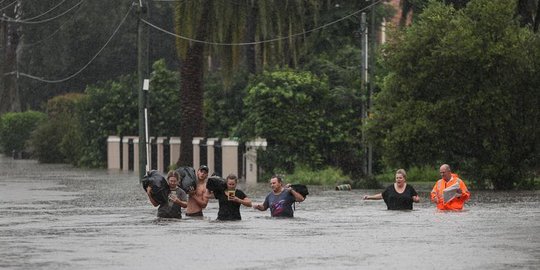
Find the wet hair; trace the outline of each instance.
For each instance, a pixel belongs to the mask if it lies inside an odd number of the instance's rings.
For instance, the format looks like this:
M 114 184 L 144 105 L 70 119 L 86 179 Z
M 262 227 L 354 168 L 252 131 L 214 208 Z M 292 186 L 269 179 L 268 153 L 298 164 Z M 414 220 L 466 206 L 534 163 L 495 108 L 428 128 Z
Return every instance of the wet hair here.
M 406 180 L 407 178 L 407 174 L 405 170 L 403 169 L 398 169 L 396 172 L 396 174 L 401 174 Z
M 238 182 L 238 177 L 234 174 L 232 173 L 228 175 L 226 179 L 228 181 L 230 179 L 236 181 L 234 182 Z
M 273 175 L 270 179 L 276 178 L 280 184 L 281 182 L 282 184 L 283 180 L 282 177 L 279 175 Z
M 180 176 L 178 172 L 174 170 L 170 170 L 167 174 L 167 179 L 166 177 L 167 181 L 168 181 L 170 177 L 176 177 L 177 180 L 180 181 Z

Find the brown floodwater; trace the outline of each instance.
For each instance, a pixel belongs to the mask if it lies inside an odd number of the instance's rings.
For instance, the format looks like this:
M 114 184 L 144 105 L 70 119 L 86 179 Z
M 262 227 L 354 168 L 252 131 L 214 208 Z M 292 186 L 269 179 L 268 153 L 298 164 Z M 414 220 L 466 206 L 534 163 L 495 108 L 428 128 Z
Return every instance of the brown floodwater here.
M 362 201 L 362 195 L 381 192 L 377 190 L 334 191 L 332 187 L 326 188 L 310 186 L 310 194 L 305 202 L 296 204 L 295 219 L 269 219 L 269 212 L 262 212 L 249 208 L 241 208 L 243 221 L 231 222 L 216 222 L 218 206 L 216 199 L 210 200 L 203 219 L 189 219 L 175 220 L 155 218 L 157 210 L 148 201 L 134 172 L 77 169 L 67 165 L 43 165 L 31 160 L 14 160 L 0 156 L 0 269 L 263 269 L 523 269 L 540 269 L 540 193 L 536 191 L 495 192 L 489 191 L 472 191 L 472 196 L 463 212 L 439 212 L 427 201 L 428 190 L 420 190 L 421 200 L 412 211 L 387 211 L 383 201 Z M 268 184 L 263 183 L 253 186 L 240 186 L 254 202 L 261 203 L 269 189 Z

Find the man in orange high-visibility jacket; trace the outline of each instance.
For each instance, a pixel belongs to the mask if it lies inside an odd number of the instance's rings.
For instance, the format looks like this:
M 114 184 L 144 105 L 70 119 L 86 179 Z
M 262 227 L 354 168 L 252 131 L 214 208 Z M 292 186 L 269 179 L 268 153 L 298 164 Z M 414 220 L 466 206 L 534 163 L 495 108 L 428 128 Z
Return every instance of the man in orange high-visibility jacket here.
M 459 179 L 459 178 L 456 174 L 452 174 L 449 164 L 443 164 L 440 168 L 440 174 L 442 179 L 438 180 L 434 186 L 431 192 L 431 201 L 437 204 L 437 208 L 441 210 L 463 210 L 463 204 L 470 198 L 470 194 L 463 180 Z M 444 194 L 444 190 L 453 186 L 457 188 L 450 198 L 445 203 Z

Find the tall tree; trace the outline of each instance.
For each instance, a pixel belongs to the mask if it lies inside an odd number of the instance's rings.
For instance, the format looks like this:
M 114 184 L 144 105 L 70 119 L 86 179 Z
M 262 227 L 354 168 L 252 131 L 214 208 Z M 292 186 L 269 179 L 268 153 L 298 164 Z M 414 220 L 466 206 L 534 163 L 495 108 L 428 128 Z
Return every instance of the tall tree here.
M 290 65 L 297 64 L 301 47 L 302 36 L 294 37 L 289 35 L 293 33 L 302 33 L 307 19 L 316 20 L 319 7 L 319 1 L 260 1 L 244 0 L 238 1 L 217 0 L 213 1 L 178 1 L 175 7 L 175 30 L 178 35 L 196 40 L 177 39 L 177 50 L 181 67 L 181 87 L 180 91 L 181 99 L 180 109 L 181 123 L 180 129 L 182 144 L 180 156 L 177 165 L 192 165 L 193 148 L 191 142 L 193 137 L 205 136 L 203 113 L 203 79 L 205 71 L 205 57 L 211 55 L 220 57 L 220 69 L 225 78 L 229 78 L 233 70 L 238 69 L 245 51 L 243 46 L 222 45 L 206 46 L 213 43 L 223 43 L 232 44 L 241 43 L 247 40 L 263 40 L 271 38 L 280 37 L 275 43 L 259 44 L 258 49 L 260 53 L 249 56 L 259 55 L 256 60 L 261 66 L 273 64 Z M 254 17 L 258 20 L 250 22 L 255 23 L 255 38 L 253 38 L 253 29 L 246 30 L 247 22 Z M 254 16 L 252 12 L 257 12 L 258 16 Z M 200 41 L 213 41 L 204 43 Z
M 2 40 L 3 54 L 3 59 L 2 78 L 0 88 L 0 115 L 7 112 L 21 112 L 21 106 L 19 94 L 19 87 L 17 79 L 18 65 L 22 32 L 22 26 L 15 21 L 20 19 L 22 15 L 22 0 L 17 0 L 11 8 L 6 8 L 2 18 L 9 18 L 0 20 L 3 36 Z
M 491 183 L 497 189 L 510 189 L 525 183 L 537 167 L 539 158 L 538 145 L 540 134 L 540 112 L 537 108 L 540 103 L 538 92 L 540 59 L 540 38 L 528 28 L 520 27 L 515 14 L 516 2 L 503 0 L 474 0 L 464 9 L 457 10 L 450 6 L 432 2 L 415 23 L 390 43 L 384 51 L 384 65 L 390 72 L 384 79 L 382 90 L 377 96 L 376 103 L 377 110 L 371 122 L 375 138 L 384 148 L 384 161 L 390 166 L 434 165 L 441 162 L 450 163 L 461 169 L 481 187 L 485 183 Z

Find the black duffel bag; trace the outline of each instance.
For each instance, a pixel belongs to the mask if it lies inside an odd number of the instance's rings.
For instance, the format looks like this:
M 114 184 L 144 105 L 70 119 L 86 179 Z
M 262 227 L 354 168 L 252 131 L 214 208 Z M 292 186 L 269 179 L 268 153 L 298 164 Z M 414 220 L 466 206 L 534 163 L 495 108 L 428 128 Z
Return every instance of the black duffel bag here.
M 170 190 L 166 178 L 162 175 L 156 170 L 151 170 L 144 175 L 142 181 L 142 186 L 145 192 L 147 191 L 147 187 L 151 185 L 152 191 L 152 198 L 159 204 L 168 202 L 168 197 Z
M 179 183 L 179 187 L 183 189 L 186 193 L 188 193 L 195 190 L 196 189 L 197 181 L 197 177 L 194 168 L 185 166 L 187 167 L 180 167 L 176 169 L 176 171 L 180 176 Z
M 225 179 L 221 178 L 222 177 L 215 175 L 213 175 L 208 178 L 206 188 L 210 191 L 216 193 L 222 192 L 227 188 L 226 184 Z

